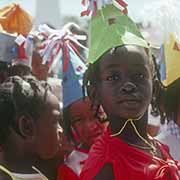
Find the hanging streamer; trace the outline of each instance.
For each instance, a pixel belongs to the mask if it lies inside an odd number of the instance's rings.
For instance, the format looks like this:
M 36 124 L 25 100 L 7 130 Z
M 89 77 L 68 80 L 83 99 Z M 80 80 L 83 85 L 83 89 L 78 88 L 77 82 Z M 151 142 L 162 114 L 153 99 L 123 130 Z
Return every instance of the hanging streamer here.
M 97 10 L 100 10 L 107 5 L 111 4 L 115 5 L 118 9 L 125 14 L 127 14 L 128 13 L 127 8 L 128 4 L 125 1 L 121 0 L 82 0 L 82 5 L 87 7 L 87 9 L 85 11 L 81 12 L 81 16 L 89 16 L 91 13 L 93 17 L 94 15 L 95 17 Z

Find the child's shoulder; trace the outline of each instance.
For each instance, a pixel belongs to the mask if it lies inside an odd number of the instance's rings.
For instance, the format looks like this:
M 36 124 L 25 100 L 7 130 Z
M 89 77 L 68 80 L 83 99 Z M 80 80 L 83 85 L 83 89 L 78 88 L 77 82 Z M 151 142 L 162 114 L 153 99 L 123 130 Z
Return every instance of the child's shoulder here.
M 13 179 L 9 173 L 11 172 L 6 172 L 0 168 L 0 180 L 13 180 Z

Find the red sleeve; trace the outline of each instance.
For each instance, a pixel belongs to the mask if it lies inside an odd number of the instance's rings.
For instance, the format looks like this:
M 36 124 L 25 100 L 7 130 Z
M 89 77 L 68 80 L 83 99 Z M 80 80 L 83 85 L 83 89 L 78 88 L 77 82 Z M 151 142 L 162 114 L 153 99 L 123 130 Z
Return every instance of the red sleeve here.
M 79 180 L 79 177 L 72 171 L 74 170 L 72 170 L 67 166 L 64 164 L 60 166 L 58 170 L 58 176 L 57 180 Z
M 94 178 L 99 172 L 107 162 L 108 156 L 105 156 L 105 147 L 97 142 L 98 143 L 94 144 L 90 151 L 89 155 L 87 160 L 86 160 L 80 175 L 80 180 L 90 180 L 94 179 Z

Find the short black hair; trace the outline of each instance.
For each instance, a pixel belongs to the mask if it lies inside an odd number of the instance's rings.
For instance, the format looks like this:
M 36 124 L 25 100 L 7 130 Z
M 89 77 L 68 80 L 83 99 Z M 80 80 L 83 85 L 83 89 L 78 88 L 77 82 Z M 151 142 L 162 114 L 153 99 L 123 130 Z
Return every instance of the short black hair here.
M 9 128 L 13 128 L 16 132 L 18 134 L 22 136 L 16 121 L 18 117 L 25 116 L 30 117 L 34 120 L 37 120 L 40 116 L 46 107 L 47 98 L 48 90 L 49 92 L 49 87 L 47 86 L 43 86 L 40 81 L 38 81 L 35 77 L 31 76 L 26 76 L 22 77 L 16 76 L 11 76 L 13 77 L 9 77 L 6 81 L 1 84 L 0 85 L 0 115 L 1 119 L 0 124 L 0 143 L 1 145 L 5 143 L 7 138 L 9 134 Z
M 31 75 L 32 73 L 31 72 L 31 68 L 25 65 L 19 64 L 17 65 L 12 65 L 8 67 L 7 72 L 8 73 L 8 77 L 13 76 L 21 76 L 19 77 L 24 76 Z

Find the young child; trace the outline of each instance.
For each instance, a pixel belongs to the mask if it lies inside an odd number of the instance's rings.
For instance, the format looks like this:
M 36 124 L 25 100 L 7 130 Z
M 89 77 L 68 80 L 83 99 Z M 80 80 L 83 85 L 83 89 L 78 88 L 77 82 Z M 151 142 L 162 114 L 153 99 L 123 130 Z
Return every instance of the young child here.
M 6 77 L 18 75 L 19 76 L 31 75 L 31 66 L 32 56 L 33 46 L 33 42 L 30 36 L 29 34 L 29 36 L 25 38 L 24 36 L 20 35 L 18 36 L 13 34 L 3 33 L 1 31 L 0 36 L 0 61 L 4 63 L 6 63 L 7 67 L 6 68 Z
M 59 169 L 59 175 L 58 179 L 61 180 L 67 180 L 69 179 L 74 180 L 78 180 L 79 178 L 80 173 L 85 161 L 86 160 L 88 156 L 89 150 L 92 145 L 101 134 L 103 133 L 104 129 L 103 125 L 100 123 L 99 119 L 96 115 L 96 111 L 92 109 L 91 102 L 87 96 L 84 100 L 83 98 L 77 100 L 64 109 L 63 114 L 65 126 L 66 133 L 70 141 L 70 142 L 74 142 L 76 145 L 75 149 L 69 154 L 65 160 L 65 161 L 64 165 L 61 165 Z
M 78 146 L 66 157 L 64 165 L 60 166 L 58 170 L 58 179 L 65 179 L 69 180 L 78 179 L 84 162 L 87 158 L 89 149 L 94 141 L 103 131 L 103 127 L 96 116 L 96 112 L 91 107 L 91 103 L 88 97 L 83 100 L 82 82 L 83 74 L 87 68 L 78 52 L 77 46 L 78 47 L 80 46 L 84 48 L 77 40 L 76 37 L 80 37 L 79 35 L 77 36 L 71 32 L 66 28 L 58 31 L 53 30 L 46 26 L 42 26 L 41 29 L 44 33 L 49 34 L 49 38 L 47 40 L 47 47 L 40 53 L 44 55 L 44 60 L 54 59 L 55 62 L 60 61 L 62 66 L 61 68 L 63 72 L 62 82 L 63 92 L 63 113 L 64 129 L 70 143 L 74 142 Z M 58 59 L 54 55 L 54 51 L 53 47 L 59 47 L 59 51 L 56 52 Z M 54 62 L 51 62 L 45 61 L 50 64 L 52 63 L 52 67 Z
M 42 160 L 48 162 L 48 160 L 53 159 L 59 153 L 60 149 L 60 138 L 61 129 L 59 124 L 59 120 L 61 116 L 60 111 L 58 99 L 52 94 L 48 86 L 42 86 L 41 83 L 32 77 L 28 77 L 23 79 L 17 76 L 8 78 L 4 83 L 0 84 L 0 114 L 1 118 L 0 135 L 1 154 L 0 163 L 0 179 L 11 179 L 16 180 L 23 179 L 30 180 L 48 179 L 40 173 L 39 173 L 38 166 Z M 49 179 L 53 179 L 51 176 Z
M 180 155 L 178 150 L 180 147 L 180 141 L 179 143 L 180 135 L 180 98 L 179 94 L 180 86 L 180 77 L 179 68 L 180 64 L 179 62 L 180 54 L 180 50 L 175 46 L 178 45 L 178 40 L 171 33 L 169 41 L 166 42 L 161 48 L 160 64 L 161 80 L 161 86 L 163 85 L 162 91 L 159 92 L 159 96 L 156 97 L 160 99 L 161 99 L 161 104 L 157 102 L 157 104 L 159 107 L 160 112 L 163 117 L 164 121 L 163 123 L 165 128 L 162 129 L 160 134 L 156 138 L 169 146 L 171 154 L 175 159 L 180 160 Z
M 89 55 L 90 64 L 86 75 L 85 84 L 89 90 L 91 99 L 98 101 L 99 105 L 102 105 L 110 122 L 109 127 L 109 131 L 102 136 L 91 148 L 88 159 L 86 161 L 80 176 L 81 180 L 120 180 L 124 179 L 129 180 L 135 179 L 140 180 L 150 180 L 159 179 L 166 180 L 170 179 L 177 180 L 180 178 L 178 172 L 178 164 L 170 155 L 166 146 L 148 136 L 146 128 L 147 126 L 147 110 L 151 100 L 152 92 L 152 76 L 153 70 L 151 60 L 149 54 L 147 45 L 138 31 L 137 27 L 133 23 L 127 16 L 127 5 L 122 1 L 116 1 L 116 7 L 109 1 L 101 7 L 94 6 L 94 10 L 98 9 L 98 11 L 93 12 L 94 16 L 91 22 L 91 43 Z M 121 12 L 116 8 L 121 6 Z

